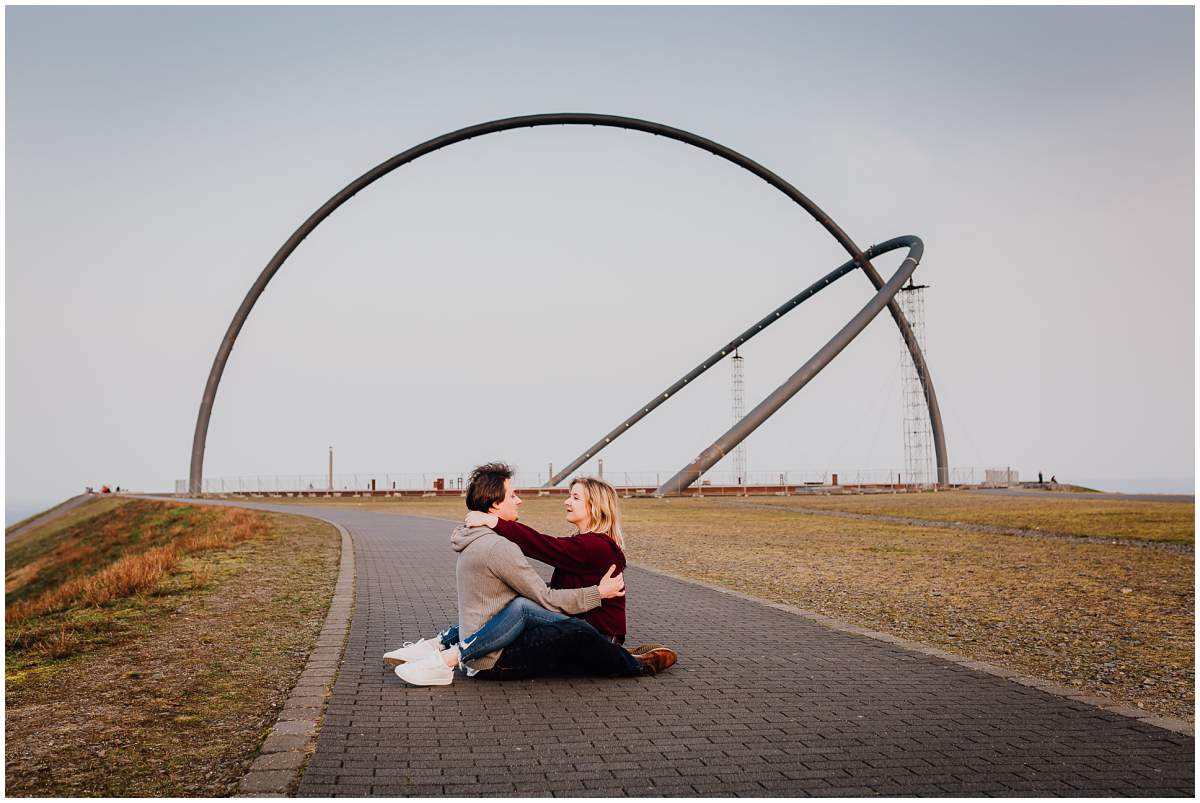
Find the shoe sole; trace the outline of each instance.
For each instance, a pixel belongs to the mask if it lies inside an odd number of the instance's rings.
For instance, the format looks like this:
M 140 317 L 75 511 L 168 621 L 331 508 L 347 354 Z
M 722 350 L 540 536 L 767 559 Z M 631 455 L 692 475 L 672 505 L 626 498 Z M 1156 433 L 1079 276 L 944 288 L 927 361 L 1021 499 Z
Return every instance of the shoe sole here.
M 630 652 L 632 655 L 639 656 L 656 649 L 660 649 L 664 647 L 664 645 L 656 643 L 648 643 L 640 645 Z
M 386 665 L 393 668 L 413 660 L 421 660 L 419 659 L 406 659 L 387 656 L 382 657 L 385 664 Z M 420 656 L 424 658 L 428 656 Z
M 422 683 L 418 683 L 405 678 L 397 671 L 397 675 L 402 680 L 410 685 L 419 687 L 430 686 L 439 686 L 450 685 L 453 681 L 453 675 L 445 680 L 438 680 Z

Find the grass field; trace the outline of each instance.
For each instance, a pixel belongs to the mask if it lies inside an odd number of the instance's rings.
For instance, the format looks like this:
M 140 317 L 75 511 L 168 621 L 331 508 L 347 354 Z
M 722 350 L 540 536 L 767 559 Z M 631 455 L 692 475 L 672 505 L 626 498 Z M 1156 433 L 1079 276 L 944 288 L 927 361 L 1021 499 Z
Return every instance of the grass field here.
M 1023 526 L 1088 535 L 1120 533 L 1124 538 L 1194 543 L 1193 504 L 995 497 L 950 492 L 882 497 L 623 499 L 629 561 L 809 610 L 1142 707 L 1151 712 L 1194 721 L 1194 556 L 1190 551 L 1132 544 L 1089 543 L 973 532 L 943 524 L 916 526 L 820 515 L 821 506 L 853 512 L 1009 526 Z M 304 500 L 305 504 L 355 506 L 456 520 L 466 512 L 461 497 L 432 498 Z M 531 496 L 522 507 L 522 521 L 552 534 L 569 535 L 560 498 Z M 812 508 L 815 515 L 796 515 L 791 506 Z
M 307 518 L 105 497 L 14 540 L 6 549 L 6 791 L 13 796 L 215 796 L 233 793 L 295 681 L 322 624 L 336 577 L 340 540 L 334 528 Z
M 1022 496 L 1002 496 L 963 492 L 942 493 L 772 497 L 753 497 L 744 501 L 809 510 L 827 510 L 922 519 L 943 522 L 960 522 L 1076 535 L 1140 539 L 1194 544 L 1194 505 L 1172 502 L 1129 501 L 1107 500 L 1087 494 L 1058 495 L 1045 499 Z

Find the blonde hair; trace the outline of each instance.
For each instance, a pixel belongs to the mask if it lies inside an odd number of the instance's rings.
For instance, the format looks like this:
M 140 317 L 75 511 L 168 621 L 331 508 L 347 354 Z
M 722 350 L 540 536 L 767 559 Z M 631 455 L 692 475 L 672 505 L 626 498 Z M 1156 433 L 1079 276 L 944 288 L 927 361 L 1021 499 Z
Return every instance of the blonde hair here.
M 582 531 L 608 535 L 623 552 L 625 548 L 618 505 L 618 497 L 614 488 L 603 480 L 592 477 L 577 477 L 572 480 L 569 487 L 573 489 L 577 483 L 583 488 L 582 495 L 588 506 L 590 520 L 587 528 Z

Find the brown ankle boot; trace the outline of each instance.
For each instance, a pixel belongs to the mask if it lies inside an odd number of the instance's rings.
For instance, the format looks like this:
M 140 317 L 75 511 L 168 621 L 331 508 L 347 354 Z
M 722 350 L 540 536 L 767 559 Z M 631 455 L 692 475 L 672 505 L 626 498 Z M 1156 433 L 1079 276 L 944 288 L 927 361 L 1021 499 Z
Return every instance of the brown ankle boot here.
M 643 644 L 629 651 L 633 656 L 640 656 L 652 650 L 662 648 L 664 645 L 652 642 L 650 643 Z
M 676 652 L 668 648 L 660 646 L 635 656 L 640 665 L 642 674 L 654 675 L 667 669 L 676 663 L 678 656 Z

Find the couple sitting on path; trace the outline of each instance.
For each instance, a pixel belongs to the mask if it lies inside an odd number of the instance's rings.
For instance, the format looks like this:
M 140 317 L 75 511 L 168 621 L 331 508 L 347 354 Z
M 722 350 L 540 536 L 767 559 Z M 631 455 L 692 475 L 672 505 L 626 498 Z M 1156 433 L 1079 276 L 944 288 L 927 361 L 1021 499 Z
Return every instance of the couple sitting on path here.
M 625 564 L 616 493 L 608 483 L 592 478 L 573 479 L 566 505 L 566 518 L 579 532 L 567 539 L 545 535 L 516 522 L 521 501 L 512 485 L 512 470 L 500 462 L 477 467 L 470 476 L 466 497 L 468 512 L 464 523 L 451 532 L 451 545 L 458 553 L 456 569 L 459 624 L 429 639 L 422 639 L 385 654 L 384 659 L 402 679 L 413 685 L 449 685 L 460 663 L 470 676 L 487 679 L 519 679 L 542 675 L 632 676 L 659 672 L 675 664 L 677 653 L 657 644 L 645 644 L 631 652 L 622 647 L 626 630 L 623 572 Z M 526 555 L 556 567 L 549 588 L 526 559 Z

